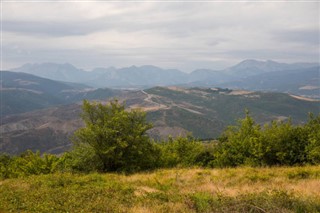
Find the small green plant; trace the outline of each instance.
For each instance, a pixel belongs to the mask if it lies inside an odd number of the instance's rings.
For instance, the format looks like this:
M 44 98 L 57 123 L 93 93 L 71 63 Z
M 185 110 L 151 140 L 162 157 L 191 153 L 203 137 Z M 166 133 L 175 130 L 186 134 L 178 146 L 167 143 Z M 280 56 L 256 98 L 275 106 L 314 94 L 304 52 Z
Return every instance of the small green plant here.
M 310 178 L 312 174 L 308 171 L 302 169 L 298 169 L 300 170 L 288 172 L 287 177 L 290 179 L 306 179 Z
M 191 200 L 193 201 L 196 212 L 210 212 L 210 211 L 212 207 L 213 199 L 211 194 L 204 192 L 198 192 L 191 195 Z

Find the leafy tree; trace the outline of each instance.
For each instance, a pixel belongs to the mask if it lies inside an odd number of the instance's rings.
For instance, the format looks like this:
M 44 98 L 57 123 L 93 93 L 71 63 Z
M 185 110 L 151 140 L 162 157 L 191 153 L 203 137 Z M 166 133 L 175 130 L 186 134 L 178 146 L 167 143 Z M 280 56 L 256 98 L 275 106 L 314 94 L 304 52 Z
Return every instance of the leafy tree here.
M 306 148 L 307 156 L 308 161 L 313 164 L 319 164 L 320 162 L 320 114 L 316 117 L 312 114 L 310 114 L 308 123 L 305 126 L 306 130 L 308 133 L 308 144 Z
M 0 154 L 0 178 L 9 178 L 11 174 L 10 167 L 11 161 L 12 163 L 12 159 L 9 155 L 5 154 Z
M 249 114 L 249 111 L 246 111 L 246 117 L 243 119 L 238 121 L 238 126 L 229 126 L 226 131 L 222 134 L 221 138 L 221 142 L 216 149 L 215 153 L 215 157 L 214 164 L 219 167 L 232 166 L 236 166 L 245 164 L 256 165 L 261 154 L 261 148 L 259 143 L 260 131 L 260 126 L 256 124 L 253 119 Z
M 178 137 L 174 139 L 171 137 L 169 137 L 168 141 L 162 142 L 159 146 L 161 150 L 161 167 L 173 167 L 178 165 L 181 166 L 188 166 L 197 165 L 208 164 L 208 158 L 213 157 L 207 155 L 204 145 L 190 136 L 185 137 Z
M 275 165 L 301 165 L 307 163 L 311 163 L 315 164 L 320 162 L 320 116 L 316 118 L 311 115 L 308 124 L 301 126 L 296 126 L 292 125 L 291 120 L 284 122 L 273 121 L 262 128 L 254 122 L 247 112 L 245 118 L 239 121 L 239 125 L 230 127 L 225 131 L 220 139 L 220 142 L 214 151 L 214 165 L 221 167 L 230 166 L 248 165 L 255 166 L 262 166 L 266 165 L 270 166 Z
M 152 126 L 152 125 L 146 122 L 146 114 L 139 110 L 126 111 L 124 104 L 120 104 L 117 100 L 113 100 L 108 104 L 104 105 L 100 103 L 90 103 L 84 99 L 82 110 L 83 108 L 82 118 L 86 126 L 75 132 L 73 140 L 77 151 L 77 156 L 81 158 L 76 159 L 80 164 L 82 159 L 86 159 L 85 160 L 97 165 L 100 171 L 135 171 L 154 167 L 158 154 L 156 147 L 150 140 L 146 133 Z M 90 152 L 92 159 L 86 158 L 86 153 Z M 81 152 L 81 146 L 83 150 L 89 149 L 90 150 Z
M 307 145 L 307 140 L 308 134 L 303 126 L 293 126 L 290 119 L 288 122 L 279 122 L 273 121 L 270 125 L 266 125 L 263 129 L 260 143 L 263 148 L 262 159 L 261 157 L 262 164 L 267 165 L 286 165 L 303 164 L 306 160 L 306 154 L 305 150 Z

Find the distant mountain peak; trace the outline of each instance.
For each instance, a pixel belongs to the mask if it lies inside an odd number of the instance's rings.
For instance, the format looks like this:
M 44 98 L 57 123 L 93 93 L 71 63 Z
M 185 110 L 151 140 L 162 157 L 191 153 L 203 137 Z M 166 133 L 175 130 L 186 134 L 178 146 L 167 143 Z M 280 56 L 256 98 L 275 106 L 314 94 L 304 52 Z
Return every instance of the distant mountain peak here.
M 277 65 L 284 64 L 286 63 L 281 63 L 271 60 L 261 60 L 251 59 L 247 59 L 243 61 L 242 61 L 234 66 L 232 67 L 244 67 L 251 66 L 249 67 L 256 66 L 260 66 Z

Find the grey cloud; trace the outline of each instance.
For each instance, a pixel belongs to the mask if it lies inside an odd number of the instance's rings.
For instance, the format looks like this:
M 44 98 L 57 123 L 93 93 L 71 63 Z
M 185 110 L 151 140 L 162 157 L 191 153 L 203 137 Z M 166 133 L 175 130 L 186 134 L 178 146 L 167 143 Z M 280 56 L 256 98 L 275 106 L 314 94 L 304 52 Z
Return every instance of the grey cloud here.
M 216 62 L 220 67 L 224 64 L 248 58 L 300 61 L 314 61 L 319 59 L 319 32 L 318 13 L 308 11 L 314 7 L 312 4 L 266 3 L 215 3 L 193 3 L 189 2 L 171 3 L 167 2 L 139 3 L 115 3 L 109 8 L 121 11 L 117 12 L 105 10 L 106 2 L 101 3 L 95 2 L 89 12 L 95 11 L 95 6 L 99 11 L 99 16 L 86 17 L 84 10 L 72 10 L 71 20 L 66 3 L 55 3 L 56 8 L 63 7 L 60 17 L 53 18 L 58 15 L 57 11 L 51 11 L 50 4 L 41 4 L 41 13 L 43 17 L 38 17 L 39 9 L 32 9 L 32 3 L 28 4 L 28 10 L 12 7 L 12 13 L 8 12 L 3 17 L 3 44 L 12 46 L 4 48 L 4 60 L 20 62 L 24 60 L 28 62 L 41 62 L 45 61 L 62 62 L 68 62 L 85 67 L 105 66 L 112 65 L 117 66 L 150 64 L 175 67 L 183 69 L 192 69 L 197 67 L 208 68 L 214 68 Z M 304 26 L 309 23 L 306 30 L 291 30 L 299 26 Z M 25 48 L 26 50 L 14 48 L 15 44 Z M 20 10 L 24 13 L 24 18 L 19 18 Z M 294 43 L 299 44 L 299 48 L 295 47 Z M 53 45 L 46 45 L 50 41 Z
M 80 35 L 85 35 L 101 30 L 101 26 L 96 23 L 84 22 L 79 23 L 79 22 L 72 23 L 52 22 L 31 21 L 8 21 L 4 20 L 2 24 L 3 24 L 3 31 L 22 33 L 22 34 L 39 35 L 57 37 L 61 36 Z
M 249 59 L 271 60 L 286 62 L 316 62 L 315 58 L 319 58 L 319 53 L 309 50 L 310 51 L 305 50 L 300 52 L 296 51 L 292 51 L 289 49 L 285 50 L 275 48 L 273 49 L 260 49 L 242 50 L 238 50 L 223 52 L 217 53 L 222 56 L 227 56 L 231 58 L 237 58 L 240 60 L 244 58 L 244 56 Z M 296 58 L 300 58 L 300 60 L 298 59 Z
M 318 29 L 314 29 L 310 30 L 288 30 L 278 31 L 274 33 L 274 39 L 282 42 L 286 42 L 301 43 L 307 44 L 318 45 L 319 47 L 320 39 L 320 30 Z

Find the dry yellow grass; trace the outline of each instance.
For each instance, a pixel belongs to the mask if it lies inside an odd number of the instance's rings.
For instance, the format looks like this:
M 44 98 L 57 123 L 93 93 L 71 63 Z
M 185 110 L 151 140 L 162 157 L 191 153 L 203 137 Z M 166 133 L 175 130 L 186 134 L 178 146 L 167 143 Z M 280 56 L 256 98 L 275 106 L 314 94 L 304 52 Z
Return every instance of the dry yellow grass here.
M 151 188 L 157 181 L 162 182 L 171 182 L 178 188 L 180 192 L 201 191 L 211 193 L 221 193 L 230 196 L 236 196 L 240 194 L 251 193 L 259 193 L 266 190 L 280 190 L 291 191 L 300 195 L 301 196 L 315 196 L 320 197 L 320 167 L 305 167 L 302 174 L 306 173 L 309 177 L 301 177 L 299 176 L 290 178 L 290 174 L 293 174 L 302 168 L 298 167 L 286 168 L 285 167 L 275 168 L 251 168 L 216 169 L 201 169 L 197 168 L 189 169 L 162 170 L 152 173 L 132 175 L 128 177 L 123 177 L 125 181 L 134 184 L 148 184 Z
M 151 172 L 128 175 L 114 174 L 99 174 L 79 175 L 66 173 L 58 174 L 34 176 L 21 179 L 10 179 L 2 180 L 0 186 L 0 212 L 78 212 L 102 212 L 167 213 L 175 212 L 179 213 L 192 212 L 320 212 L 320 166 L 307 166 L 302 167 L 256 168 L 205 169 L 197 168 L 189 168 L 163 169 Z

